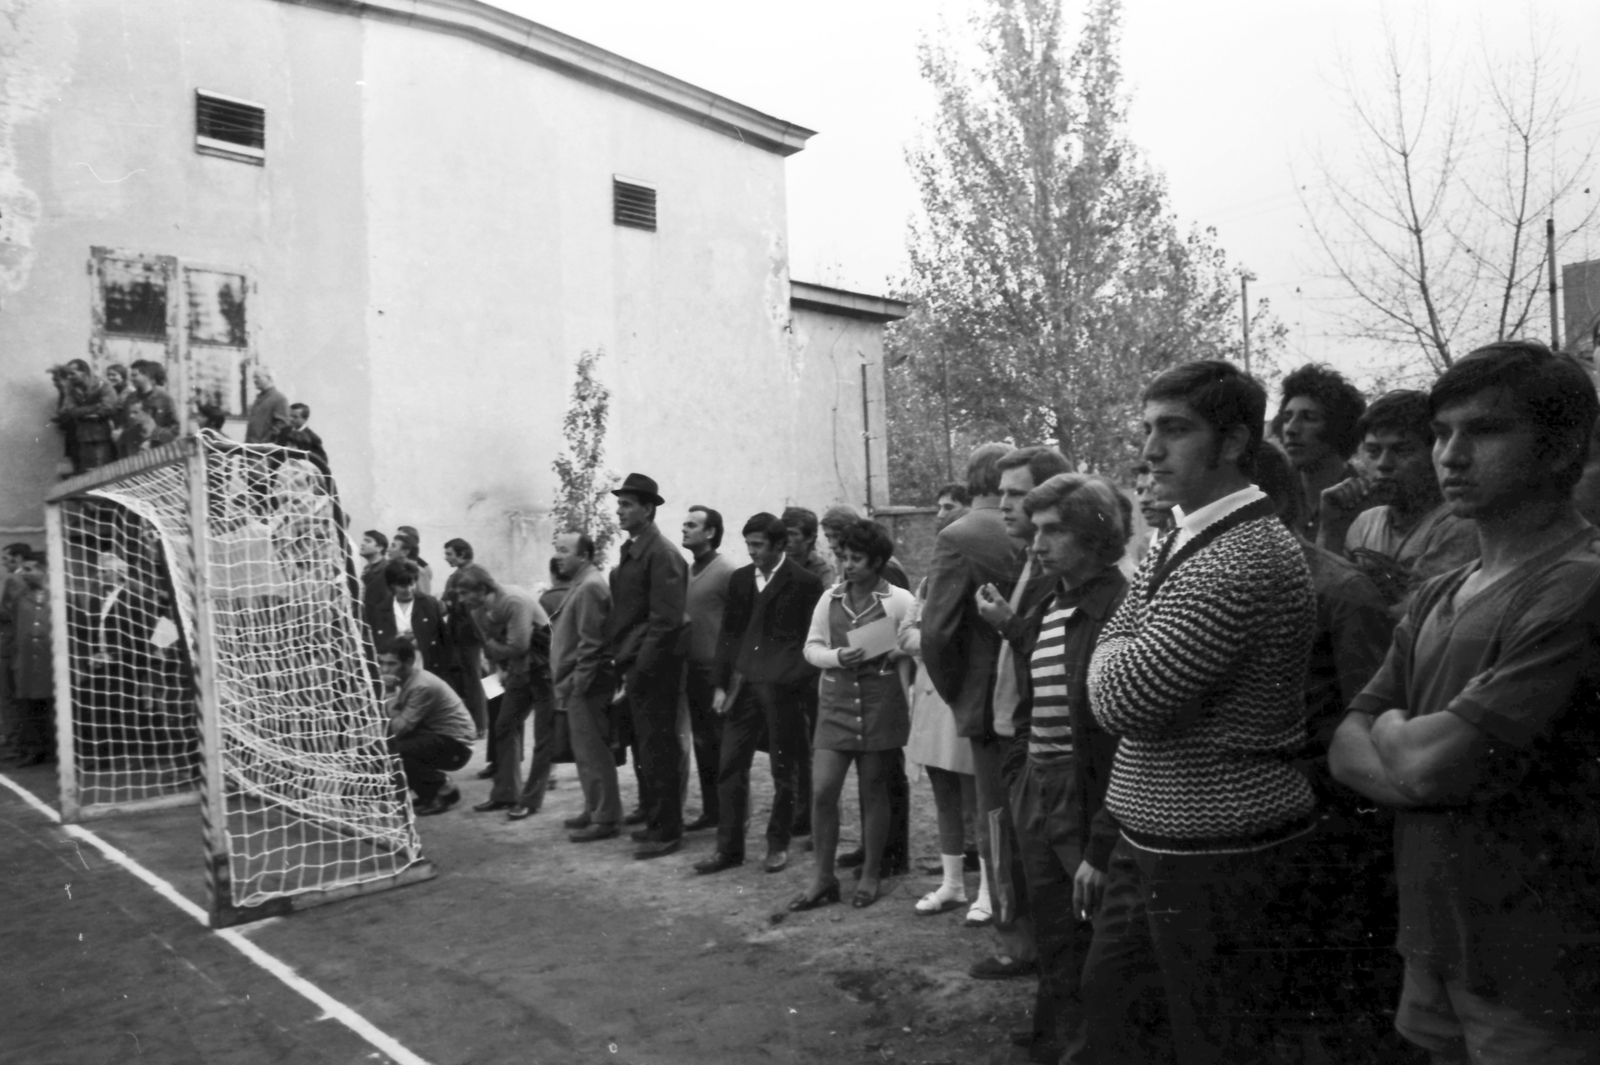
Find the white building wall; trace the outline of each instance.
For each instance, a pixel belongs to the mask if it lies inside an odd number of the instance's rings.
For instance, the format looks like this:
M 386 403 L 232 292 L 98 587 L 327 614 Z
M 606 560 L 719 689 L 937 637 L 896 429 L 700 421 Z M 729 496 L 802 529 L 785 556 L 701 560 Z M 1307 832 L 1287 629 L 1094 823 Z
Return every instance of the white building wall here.
M 607 465 L 656 476 L 669 502 L 660 521 L 674 531 L 690 502 L 719 507 L 735 527 L 754 511 L 864 501 L 858 342 L 814 323 L 798 329 L 789 307 L 783 157 L 652 105 L 458 36 L 276 0 L 76 0 L 72 5 L 20 0 L 33 19 L 18 60 L 61 87 L 32 113 L 8 118 L 14 159 L 0 155 L 0 196 L 11 177 L 38 193 L 41 219 L 28 235 L 30 268 L 19 283 L 0 272 L 0 373 L 0 527 L 39 523 L 39 497 L 53 476 L 60 441 L 44 424 L 54 403 L 44 367 L 85 353 L 90 322 L 85 260 L 96 245 L 235 266 L 253 273 L 255 342 L 289 397 L 311 403 L 356 528 L 420 527 L 425 556 L 438 565 L 445 538 L 469 538 L 486 564 L 517 583 L 539 580 L 547 557 L 560 430 L 579 353 L 603 348 L 600 374 L 613 390 Z M 193 92 L 200 87 L 265 104 L 268 108 L 266 167 L 196 155 L 193 146 Z M 611 179 L 616 173 L 657 187 L 659 228 L 654 234 L 611 224 Z

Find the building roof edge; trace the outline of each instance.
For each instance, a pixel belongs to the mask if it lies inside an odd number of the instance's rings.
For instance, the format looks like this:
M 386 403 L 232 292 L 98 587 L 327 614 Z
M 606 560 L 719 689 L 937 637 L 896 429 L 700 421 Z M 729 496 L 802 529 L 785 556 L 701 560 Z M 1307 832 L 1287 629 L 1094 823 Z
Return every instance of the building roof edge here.
M 889 297 L 855 292 L 791 279 L 790 284 L 790 306 L 882 323 L 900 320 L 908 316 L 912 307 L 909 302 Z
M 782 156 L 795 155 L 816 132 L 759 111 L 530 20 L 477 0 L 276 0 L 281 3 L 385 20 L 463 37 L 540 65 L 548 66 L 715 129 Z

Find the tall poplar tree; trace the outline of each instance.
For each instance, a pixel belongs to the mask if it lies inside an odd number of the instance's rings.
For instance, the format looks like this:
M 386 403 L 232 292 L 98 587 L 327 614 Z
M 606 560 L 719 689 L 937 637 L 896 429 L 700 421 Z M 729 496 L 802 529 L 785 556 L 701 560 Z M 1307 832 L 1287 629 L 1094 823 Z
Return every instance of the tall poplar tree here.
M 975 434 L 1057 445 L 1076 467 L 1119 473 L 1134 454 L 1138 390 L 1153 374 L 1182 358 L 1239 356 L 1242 343 L 1237 276 L 1209 230 L 1182 232 L 1168 206 L 1164 181 L 1129 140 L 1119 58 L 1120 2 L 1091 0 L 1075 47 L 1066 45 L 1060 0 L 986 0 L 972 20 L 979 51 L 969 66 L 952 40 L 926 42 L 920 52 L 922 73 L 936 92 L 939 110 L 926 139 L 907 153 L 922 199 L 909 241 L 911 272 L 908 295 L 919 305 L 916 320 L 896 327 L 890 338 L 891 450 L 896 499 L 927 497 L 964 459 L 958 448 Z M 1252 318 L 1253 350 L 1268 359 L 1283 337 L 1263 304 Z

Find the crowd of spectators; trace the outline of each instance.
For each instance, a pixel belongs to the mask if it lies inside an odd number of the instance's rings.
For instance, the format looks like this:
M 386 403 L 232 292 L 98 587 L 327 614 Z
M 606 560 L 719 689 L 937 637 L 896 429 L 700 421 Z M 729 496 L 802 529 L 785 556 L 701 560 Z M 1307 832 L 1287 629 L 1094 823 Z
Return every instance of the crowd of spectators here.
M 1075 470 L 1053 447 L 986 444 L 971 453 L 964 482 L 940 490 L 933 560 L 914 588 L 884 528 L 847 507 L 755 513 L 737 526 L 748 565 L 724 555 L 725 518 L 714 506 L 691 504 L 676 544 L 656 524 L 661 486 L 634 472 L 613 493 L 625 543 L 608 571 L 584 528 L 556 533 L 549 585 L 529 590 L 490 575 L 463 539 L 442 545 L 449 572 L 438 595 L 415 528 L 362 535 L 361 605 L 384 681 L 391 735 L 421 818 L 450 812 L 465 795 L 454 774 L 486 743 L 488 792 L 469 809 L 521 821 L 541 812 L 555 760 L 574 761 L 584 803 L 563 827 L 574 845 L 628 837 L 642 861 L 676 854 L 692 832 L 716 832 L 688 872 L 710 876 L 746 863 L 753 758 L 765 749 L 773 778 L 761 869 L 776 874 L 809 850 L 810 876 L 787 910 L 872 906 L 909 866 L 907 758 L 926 773 L 937 816 L 940 885 L 911 904 L 924 917 L 964 908 L 966 924 L 993 926 L 995 947 L 968 970 L 975 979 L 1036 979 L 1031 1026 L 1012 1040 L 1038 1062 L 1407 1061 L 1600 1061 L 1600 536 L 1589 520 L 1600 489 L 1600 401 L 1575 361 L 1530 342 L 1503 342 L 1463 357 L 1429 389 L 1366 397 L 1334 370 L 1313 364 L 1288 375 L 1271 421 L 1264 386 L 1226 361 L 1183 362 L 1141 392 L 1144 444 L 1127 486 Z M 9 756 L 42 759 L 40 655 L 49 656 L 43 557 L 13 544 L 0 614 Z M 260 372 L 250 437 L 321 444 Z M 114 386 L 73 369 L 64 425 L 114 424 Z M 132 384 L 146 417 L 110 430 L 111 443 L 161 430 L 160 375 L 135 365 Z M 859 786 L 859 848 L 841 853 L 841 795 L 852 766 Z M 618 770 L 631 762 L 639 804 L 624 808 Z M 95 429 L 75 438 L 80 459 L 106 444 Z M 701 814 L 686 820 L 692 753 Z

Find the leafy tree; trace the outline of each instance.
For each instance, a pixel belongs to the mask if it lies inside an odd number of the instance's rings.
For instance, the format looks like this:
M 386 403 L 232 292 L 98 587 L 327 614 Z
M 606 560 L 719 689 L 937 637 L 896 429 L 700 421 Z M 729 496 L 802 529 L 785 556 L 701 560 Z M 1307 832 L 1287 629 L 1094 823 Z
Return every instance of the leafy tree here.
M 1546 218 L 1557 219 L 1557 250 L 1595 228 L 1600 199 L 1583 196 L 1595 156 L 1595 137 L 1578 144 L 1566 135 L 1576 101 L 1575 63 L 1534 26 L 1519 56 L 1484 44 L 1477 68 L 1434 54 L 1428 42 L 1438 37 L 1421 24 L 1411 41 L 1385 17 L 1384 47 L 1370 58 L 1371 68 L 1344 63 L 1344 95 L 1360 150 L 1314 161 L 1318 180 L 1303 188 L 1302 200 L 1331 276 L 1347 295 L 1341 315 L 1348 336 L 1378 343 L 1393 356 L 1384 377 L 1413 382 L 1443 373 L 1461 353 L 1485 343 L 1525 335 L 1544 336 L 1548 319 Z
M 604 351 L 584 351 L 578 360 L 571 402 L 563 422 L 566 451 L 554 460 L 553 468 L 560 482 L 559 494 L 551 512 L 556 531 L 585 531 L 595 543 L 597 559 L 604 559 L 618 534 L 610 490 L 618 481 L 617 475 L 604 467 L 604 441 L 609 410 L 610 390 L 595 377 L 595 368 Z
M 894 328 L 889 341 L 893 472 L 897 498 L 925 498 L 966 459 L 955 435 L 1055 443 L 1078 468 L 1117 473 L 1133 455 L 1138 390 L 1152 375 L 1181 358 L 1238 356 L 1242 341 L 1237 277 L 1210 230 L 1182 232 L 1168 206 L 1164 181 L 1128 139 L 1119 64 L 1120 0 L 1091 0 L 1076 47 L 1065 49 L 1060 0 L 988 0 L 971 21 L 981 58 L 969 68 L 949 41 L 923 43 L 921 71 L 936 93 L 939 108 L 928 139 L 908 152 L 923 207 L 909 237 L 911 276 L 904 295 L 918 304 L 918 315 Z M 1284 336 L 1263 301 L 1253 314 L 1252 347 L 1266 364 Z

